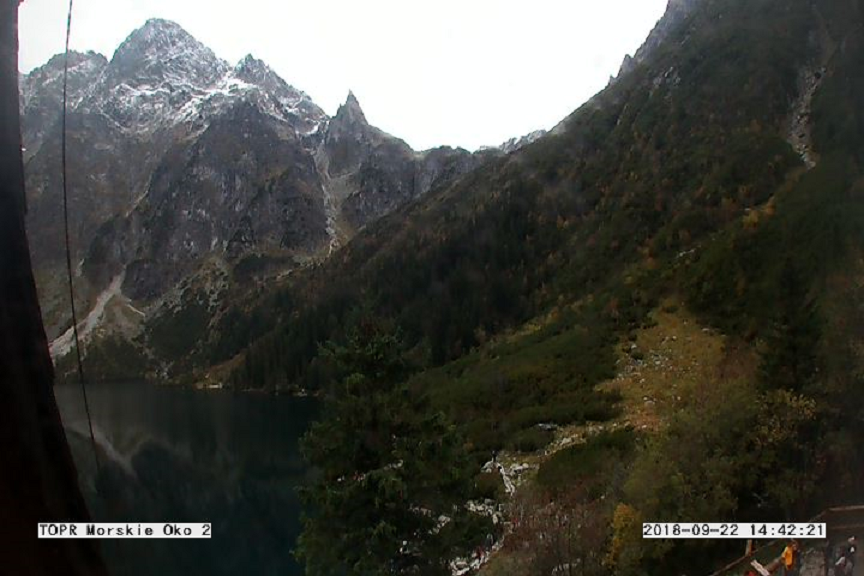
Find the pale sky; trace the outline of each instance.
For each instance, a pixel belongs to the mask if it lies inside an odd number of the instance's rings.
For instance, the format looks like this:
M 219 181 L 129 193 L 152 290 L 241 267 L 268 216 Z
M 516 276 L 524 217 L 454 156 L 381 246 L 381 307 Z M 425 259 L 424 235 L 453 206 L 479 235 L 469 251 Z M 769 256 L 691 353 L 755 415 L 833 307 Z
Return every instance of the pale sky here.
M 331 116 L 352 89 L 371 124 L 403 139 L 418 150 L 446 144 L 474 150 L 481 145 L 494 145 L 540 128 L 549 129 L 607 84 L 610 74 L 615 74 L 625 54 L 633 54 L 662 14 L 668 0 L 367 0 L 74 0 L 72 47 L 78 50 L 95 50 L 110 58 L 117 46 L 136 28 L 152 17 L 174 20 L 222 58 L 234 64 L 249 52 L 267 63 L 290 84 L 304 91 Z M 67 0 L 25 0 L 20 8 L 20 69 L 26 73 L 63 49 Z

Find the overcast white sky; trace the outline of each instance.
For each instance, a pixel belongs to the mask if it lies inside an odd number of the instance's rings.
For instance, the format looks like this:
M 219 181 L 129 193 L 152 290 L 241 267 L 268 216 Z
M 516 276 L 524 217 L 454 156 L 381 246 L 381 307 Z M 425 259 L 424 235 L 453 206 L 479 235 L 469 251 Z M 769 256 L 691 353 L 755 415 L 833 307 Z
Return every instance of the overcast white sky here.
M 540 128 L 550 128 L 608 83 L 625 54 L 635 52 L 665 9 L 666 0 L 287 0 L 74 0 L 72 47 L 79 50 L 93 49 L 109 57 L 126 36 L 152 16 L 174 20 L 231 64 L 250 53 L 266 62 L 289 83 L 309 94 L 327 113 L 333 115 L 351 88 L 371 123 L 405 140 L 417 150 L 444 144 L 474 149 L 481 145 L 493 145 Z M 20 68 L 26 73 L 63 49 L 67 0 L 25 0 L 20 8 Z

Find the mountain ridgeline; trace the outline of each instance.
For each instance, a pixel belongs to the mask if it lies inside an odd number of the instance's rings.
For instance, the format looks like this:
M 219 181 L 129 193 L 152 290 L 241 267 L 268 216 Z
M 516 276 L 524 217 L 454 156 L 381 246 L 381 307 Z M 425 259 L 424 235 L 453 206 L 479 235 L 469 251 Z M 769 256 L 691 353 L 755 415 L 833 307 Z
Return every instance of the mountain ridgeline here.
M 326 256 L 375 219 L 503 153 L 497 149 L 478 153 L 444 147 L 422 152 L 370 125 L 353 93 L 331 119 L 307 95 L 288 84 L 264 63 L 249 55 L 231 67 L 174 22 L 153 19 L 131 34 L 109 60 L 95 52 L 70 54 L 68 117 L 71 235 L 80 310 L 89 313 L 82 327 L 86 342 L 108 342 L 141 359 L 129 375 L 144 366 L 171 373 L 175 354 L 184 355 L 207 329 L 207 317 L 218 315 L 221 303 L 255 292 L 261 283 L 271 282 Z M 64 262 L 59 156 L 63 60 L 62 54 L 19 79 L 29 205 L 28 219 L 44 316 L 55 359 L 69 351 L 71 326 L 61 273 Z M 174 335 L 170 344 L 150 340 L 175 312 L 195 318 L 190 339 Z
M 546 136 L 508 156 L 491 161 L 422 199 L 404 206 L 368 227 L 339 253 L 266 301 L 267 321 L 258 314 L 227 314 L 225 329 L 218 331 L 215 362 L 226 360 L 245 348 L 247 332 L 271 331 L 246 354 L 245 374 L 235 370 L 238 382 L 248 386 L 277 386 L 314 377 L 317 342 L 334 336 L 347 312 L 365 301 L 383 316 L 396 318 L 424 364 L 434 366 L 460 358 L 498 334 L 517 329 L 526 322 L 580 303 L 623 329 L 639 320 L 661 295 L 673 290 L 722 327 L 757 335 L 776 304 L 769 295 L 781 284 L 780 269 L 790 259 L 811 280 L 850 253 L 797 235 L 791 220 L 836 209 L 856 180 L 859 144 L 853 134 L 859 118 L 852 46 L 859 38 L 850 22 L 859 16 L 856 2 L 705 0 L 673 3 L 636 58 L 626 61 L 620 76 Z M 851 242 L 856 235 L 842 227 L 856 210 L 851 208 L 816 235 Z M 823 249 L 831 257 L 802 258 Z

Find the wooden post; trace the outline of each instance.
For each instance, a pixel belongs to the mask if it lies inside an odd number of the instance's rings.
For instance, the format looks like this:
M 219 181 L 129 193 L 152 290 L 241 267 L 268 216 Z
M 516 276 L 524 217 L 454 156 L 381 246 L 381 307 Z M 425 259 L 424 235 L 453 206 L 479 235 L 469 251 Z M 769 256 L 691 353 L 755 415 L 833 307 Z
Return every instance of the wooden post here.
M 0 530 L 0 569 L 4 574 L 105 576 L 106 572 L 93 540 L 37 540 L 38 523 L 49 521 L 88 521 L 88 513 L 77 483 L 77 475 L 53 394 L 53 371 L 33 277 L 25 228 L 25 196 L 18 95 L 18 0 L 0 0 Z

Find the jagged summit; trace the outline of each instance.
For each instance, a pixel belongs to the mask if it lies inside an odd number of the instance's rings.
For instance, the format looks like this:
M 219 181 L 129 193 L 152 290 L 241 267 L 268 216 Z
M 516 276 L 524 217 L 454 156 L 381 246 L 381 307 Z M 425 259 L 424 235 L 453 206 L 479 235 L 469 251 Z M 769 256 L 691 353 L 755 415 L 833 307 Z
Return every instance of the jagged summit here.
M 133 31 L 127 38 L 124 44 L 128 42 L 187 44 L 196 44 L 199 42 L 181 26 L 174 21 L 158 18 L 150 18 L 141 27 Z
M 667 6 L 667 11 L 670 10 L 682 9 L 689 10 L 696 6 L 701 0 L 669 0 Z
M 83 105 L 87 111 L 98 112 L 123 129 L 141 135 L 150 135 L 160 130 L 191 122 L 191 130 L 198 131 L 205 129 L 210 120 L 241 102 L 251 102 L 264 113 L 289 125 L 287 130 L 301 136 L 315 133 L 327 120 L 326 115 L 306 94 L 289 85 L 264 62 L 249 55 L 232 67 L 175 22 L 162 19 L 151 19 L 128 36 L 115 52 L 104 73 L 95 80 L 93 89 Z
M 234 68 L 235 73 L 240 74 L 247 74 L 251 76 L 263 77 L 268 76 L 273 73 L 267 64 L 261 60 L 255 57 L 250 53 L 245 56 L 238 62 Z
M 161 19 L 149 19 L 140 27 L 135 30 L 123 41 L 115 52 L 115 57 L 122 56 L 130 50 L 135 51 L 140 55 L 151 51 L 176 53 L 178 49 L 196 49 L 203 46 L 190 34 L 178 24 L 172 21 Z
M 543 129 L 539 129 L 519 137 L 514 137 L 496 146 L 482 146 L 478 148 L 478 152 L 498 151 L 507 154 L 514 152 L 538 140 L 547 134 L 547 130 Z
M 289 85 L 264 62 L 248 54 L 236 64 L 231 73 L 232 76 L 247 83 L 255 85 L 271 92 L 277 92 L 281 95 L 288 90 L 298 99 L 305 94 Z
M 664 42 L 672 31 L 683 22 L 703 0 L 668 0 L 667 6 L 663 15 L 649 34 L 645 41 L 633 55 L 626 54 L 616 76 L 610 79 L 610 84 L 628 73 L 647 58 L 660 44 Z
M 228 65 L 179 25 L 171 21 L 160 19 L 151 19 L 130 34 L 116 50 L 111 60 L 109 70 L 109 79 L 112 86 L 122 83 L 137 84 L 144 83 L 151 84 L 169 80 L 182 81 L 194 86 L 211 86 L 221 78 L 228 70 Z
M 69 50 L 69 64 L 71 68 L 82 62 L 89 61 L 97 61 L 107 64 L 107 58 L 103 55 L 92 50 L 83 51 Z M 44 64 L 31 71 L 30 75 L 39 70 L 62 67 L 64 63 L 64 54 L 60 53 L 53 56 Z
M 383 132 L 372 128 L 368 122 L 358 100 L 352 91 L 349 91 L 346 101 L 338 109 L 336 114 L 329 122 L 326 137 L 328 141 L 337 141 L 344 138 L 349 138 L 355 140 L 361 140 L 383 136 Z
M 349 90 L 348 95 L 344 104 L 340 106 L 334 119 L 334 120 L 339 119 L 345 123 L 354 124 L 358 123 L 363 124 L 368 124 L 360 104 L 353 91 Z
M 289 84 L 264 62 L 249 54 L 240 60 L 230 73 L 227 80 L 229 84 L 235 79 L 258 88 L 261 95 L 266 95 L 274 107 L 270 113 L 283 118 L 294 124 L 300 133 L 307 135 L 317 132 L 322 125 L 326 124 L 327 116 L 321 108 L 317 106 L 307 94 Z
M 256 58 L 250 54 L 248 54 L 237 63 L 232 72 L 233 76 L 248 83 L 256 85 L 269 91 L 285 92 L 286 90 L 296 95 L 298 99 L 302 97 L 309 99 L 306 94 L 290 85 L 262 60 Z
M 166 19 L 155 17 L 146 20 L 142 28 L 155 29 L 162 29 L 181 33 L 185 33 L 185 31 L 180 25 L 173 21 Z
M 58 54 L 43 65 L 20 77 L 19 85 L 20 95 L 20 108 L 22 115 L 26 115 L 30 121 L 23 128 L 23 137 L 26 150 L 25 155 L 27 159 L 37 152 L 45 132 L 51 128 L 62 107 L 62 101 L 64 58 L 63 54 Z M 68 94 L 67 101 L 71 109 L 75 108 L 81 101 L 108 65 L 107 59 L 102 55 L 92 51 L 84 52 L 70 51 L 69 56 Z
M 101 54 L 91 51 L 83 52 L 69 51 L 69 80 L 73 92 L 78 88 L 77 84 L 84 81 L 85 76 L 87 81 L 92 81 L 108 63 L 107 59 Z M 57 54 L 51 58 L 43 65 L 34 69 L 28 74 L 22 77 L 22 84 L 39 89 L 55 86 L 60 87 L 64 65 L 64 54 Z M 25 87 L 24 96 L 29 96 Z

